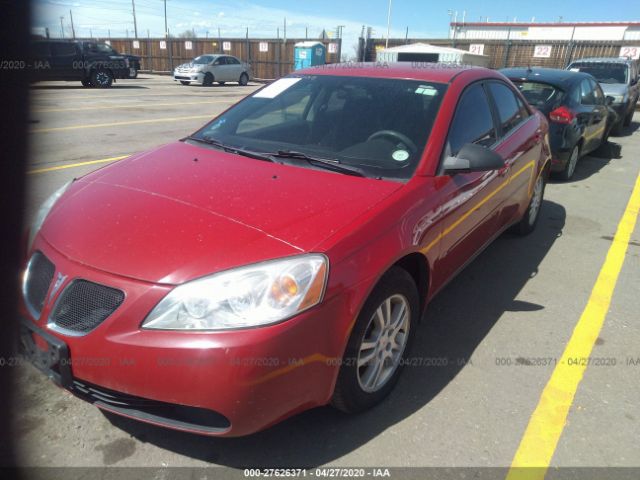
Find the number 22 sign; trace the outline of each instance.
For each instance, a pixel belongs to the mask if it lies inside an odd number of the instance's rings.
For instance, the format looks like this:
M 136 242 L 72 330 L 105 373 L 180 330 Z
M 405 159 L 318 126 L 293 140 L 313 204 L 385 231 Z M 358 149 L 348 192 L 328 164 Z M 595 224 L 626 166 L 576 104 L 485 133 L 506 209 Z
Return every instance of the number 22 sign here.
M 548 45 L 536 45 L 534 49 L 533 57 L 538 58 L 550 58 L 552 46 Z

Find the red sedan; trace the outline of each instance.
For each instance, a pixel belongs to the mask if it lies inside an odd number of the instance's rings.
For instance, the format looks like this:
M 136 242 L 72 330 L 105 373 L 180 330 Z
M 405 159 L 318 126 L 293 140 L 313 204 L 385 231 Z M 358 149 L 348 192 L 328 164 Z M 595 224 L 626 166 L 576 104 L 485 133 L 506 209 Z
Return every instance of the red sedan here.
M 397 381 L 421 317 L 430 299 L 487 245 L 509 227 L 524 235 L 535 228 L 541 206 L 550 160 L 546 119 L 528 106 L 518 90 L 502 75 L 488 69 L 405 65 L 310 68 L 274 82 L 236 104 L 189 137 L 108 166 L 65 185 L 42 206 L 31 229 L 23 282 L 23 316 L 21 340 L 27 355 L 58 384 L 105 410 L 153 424 L 202 434 L 235 436 L 253 433 L 307 408 L 329 404 L 348 412 L 358 412 L 382 401 Z

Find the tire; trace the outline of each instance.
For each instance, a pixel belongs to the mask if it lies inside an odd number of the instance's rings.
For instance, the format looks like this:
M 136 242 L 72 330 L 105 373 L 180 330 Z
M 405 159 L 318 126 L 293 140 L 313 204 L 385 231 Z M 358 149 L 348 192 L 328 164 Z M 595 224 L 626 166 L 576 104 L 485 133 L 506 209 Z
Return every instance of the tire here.
M 91 79 L 91 84 L 97 88 L 108 88 L 112 86 L 113 82 L 113 74 L 109 70 L 103 69 L 95 69 L 91 71 L 90 81 Z
M 181 84 L 186 86 L 191 84 L 190 83 L 189 81 L 188 81 L 180 81 Z
M 538 177 L 534 186 L 531 200 L 525 213 L 519 223 L 516 224 L 514 230 L 519 235 L 524 236 L 529 234 L 534 231 L 538 222 L 540 211 L 542 204 L 546 182 L 544 171 Z
M 612 127 L 611 132 L 613 135 L 618 136 L 622 134 L 623 132 L 624 123 L 624 119 L 619 121 Z
M 138 71 L 137 69 L 133 72 L 135 72 L 132 76 L 131 74 L 129 78 L 134 79 L 136 79 L 138 76 Z
M 556 175 L 561 181 L 568 181 L 572 178 L 575 171 L 576 166 L 580 156 L 580 149 L 579 145 L 575 145 L 572 150 L 570 156 L 564 169 Z
M 632 120 L 635 108 L 635 106 L 627 115 L 622 122 L 623 126 L 627 127 L 631 125 Z
M 204 77 L 203 82 L 203 86 L 211 86 L 214 82 L 214 76 L 209 72 L 207 72 Z
M 411 276 L 401 267 L 392 267 L 381 279 L 370 295 L 358 317 L 348 342 L 340 369 L 331 403 L 334 407 L 347 413 L 354 413 L 366 410 L 381 402 L 392 390 L 398 379 L 414 338 L 419 316 L 419 303 L 417 287 Z M 397 313 L 399 317 L 395 325 L 390 320 Z M 391 315 L 387 316 L 385 306 L 389 303 Z M 366 338 L 368 346 L 362 348 Z
M 87 88 L 91 88 L 94 86 L 90 83 L 92 82 L 88 79 L 84 79 L 82 80 L 81 81 L 82 85 Z
M 225 85 L 225 82 L 216 82 L 221 86 Z
M 247 74 L 243 72 L 240 77 L 238 82 L 240 86 L 244 86 L 248 85 L 249 79 L 248 75 Z

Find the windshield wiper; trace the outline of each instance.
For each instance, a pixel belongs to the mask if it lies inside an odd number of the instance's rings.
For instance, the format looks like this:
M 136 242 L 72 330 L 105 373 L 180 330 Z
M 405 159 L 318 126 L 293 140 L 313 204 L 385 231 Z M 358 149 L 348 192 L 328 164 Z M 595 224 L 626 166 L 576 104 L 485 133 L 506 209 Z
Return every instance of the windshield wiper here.
M 267 154 L 273 157 L 279 158 L 296 159 L 307 161 L 309 164 L 337 172 L 355 176 L 364 177 L 366 176 L 363 170 L 356 167 L 343 165 L 338 160 L 334 160 L 318 157 L 308 155 L 302 152 L 287 150 L 277 150 L 279 151 Z
M 244 149 L 227 145 L 220 141 L 209 137 L 199 137 L 189 136 L 184 138 L 190 140 L 199 142 L 218 147 L 229 153 L 232 153 L 250 158 L 271 162 L 275 162 L 273 158 L 270 156 Z

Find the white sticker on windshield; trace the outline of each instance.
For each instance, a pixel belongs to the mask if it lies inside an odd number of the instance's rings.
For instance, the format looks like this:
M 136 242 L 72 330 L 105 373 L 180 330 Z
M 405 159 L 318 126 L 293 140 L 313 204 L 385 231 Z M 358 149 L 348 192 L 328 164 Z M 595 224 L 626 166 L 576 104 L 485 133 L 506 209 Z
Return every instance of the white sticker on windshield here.
M 392 157 L 395 161 L 402 162 L 406 161 L 408 159 L 410 155 L 408 151 L 404 150 L 397 150 L 392 153 Z
M 434 88 L 432 86 L 426 85 L 420 85 L 415 91 L 416 94 L 420 94 L 429 96 L 433 96 L 437 95 L 438 91 Z
M 253 96 L 257 98 L 274 98 L 289 88 L 302 79 L 303 78 L 297 77 L 299 78 L 286 78 L 280 79 L 272 83 L 255 94 Z

